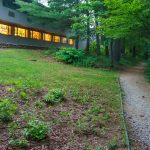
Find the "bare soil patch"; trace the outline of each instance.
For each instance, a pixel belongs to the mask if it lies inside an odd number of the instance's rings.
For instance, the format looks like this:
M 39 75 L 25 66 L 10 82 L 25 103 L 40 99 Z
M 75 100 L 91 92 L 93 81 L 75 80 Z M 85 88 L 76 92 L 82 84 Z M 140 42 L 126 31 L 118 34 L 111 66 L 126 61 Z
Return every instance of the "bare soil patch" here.
M 117 141 L 115 149 L 122 150 L 126 149 L 122 142 L 122 130 L 118 122 L 117 115 L 113 112 L 111 112 L 111 118 L 106 121 L 103 126 L 101 122 L 97 121 L 95 127 L 101 129 L 100 132 L 93 133 L 94 123 L 92 128 L 92 126 L 86 130 L 83 131 L 77 128 L 77 122 L 82 118 L 86 116 L 86 112 L 91 106 L 87 104 L 83 105 L 83 104 L 78 103 L 69 97 L 65 97 L 63 102 L 57 105 L 52 106 L 47 104 L 43 102 L 43 96 L 47 93 L 47 89 L 45 88 L 41 90 L 33 90 L 35 91 L 29 90 L 28 93 L 28 99 L 29 100 L 25 101 L 20 98 L 20 89 L 15 88 L 15 85 L 0 85 L 0 98 L 9 98 L 14 99 L 18 108 L 18 111 L 13 118 L 13 121 L 17 121 L 19 128 L 15 131 L 19 137 L 21 135 L 21 131 L 26 125 L 26 121 L 22 117 L 22 112 L 32 114 L 39 116 L 39 120 L 42 115 L 42 120 L 50 123 L 51 130 L 49 134 L 44 140 L 40 141 L 34 141 L 31 139 L 29 139 L 30 146 L 26 148 L 23 148 L 12 145 L 9 144 L 10 137 L 9 132 L 9 123 L 0 122 L 0 150 L 90 150 L 95 149 L 100 146 L 106 149 L 106 143 L 110 141 L 115 137 Z M 16 90 L 12 92 L 9 90 L 14 88 Z M 102 113 L 99 113 L 98 116 L 102 115 Z M 37 100 L 39 103 L 38 105 Z

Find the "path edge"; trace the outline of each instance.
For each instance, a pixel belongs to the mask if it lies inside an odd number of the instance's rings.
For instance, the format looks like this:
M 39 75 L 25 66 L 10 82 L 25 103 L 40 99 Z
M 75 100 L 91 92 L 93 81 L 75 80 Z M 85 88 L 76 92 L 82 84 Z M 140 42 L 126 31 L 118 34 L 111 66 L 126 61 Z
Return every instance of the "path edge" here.
M 129 137 L 128 131 L 127 124 L 125 117 L 124 104 L 124 92 L 121 84 L 120 77 L 119 75 L 118 80 L 118 82 L 120 89 L 121 105 L 121 115 L 123 123 L 123 127 L 125 131 L 125 136 L 126 140 L 127 150 L 131 150 L 131 147 Z

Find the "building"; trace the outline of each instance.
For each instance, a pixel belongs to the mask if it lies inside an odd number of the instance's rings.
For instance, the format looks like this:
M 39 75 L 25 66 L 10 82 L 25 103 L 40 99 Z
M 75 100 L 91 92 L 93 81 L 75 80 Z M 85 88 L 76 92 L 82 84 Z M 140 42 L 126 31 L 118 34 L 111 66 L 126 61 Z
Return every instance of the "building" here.
M 35 18 L 31 17 L 30 18 L 27 14 L 21 13 L 18 11 L 9 7 L 8 2 L 7 4 L 5 0 L 0 0 L 0 47 L 8 45 L 9 46 L 20 46 L 39 47 L 48 47 L 52 44 L 58 46 L 74 46 L 74 40 L 72 39 L 67 39 L 67 32 L 66 32 L 59 30 L 55 30 L 51 28 L 46 24 L 44 22 L 35 25 Z

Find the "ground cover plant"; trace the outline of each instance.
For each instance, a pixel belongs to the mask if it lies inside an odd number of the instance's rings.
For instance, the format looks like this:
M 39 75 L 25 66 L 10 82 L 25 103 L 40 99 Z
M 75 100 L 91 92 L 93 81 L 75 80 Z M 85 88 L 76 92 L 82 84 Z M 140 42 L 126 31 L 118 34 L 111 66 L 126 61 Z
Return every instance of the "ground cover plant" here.
M 30 149 L 34 150 L 39 149 L 50 150 L 48 149 L 57 150 L 95 150 L 116 149 L 125 150 L 124 133 L 122 126 L 121 114 L 120 106 L 121 102 L 120 89 L 118 82 L 118 76 L 117 72 L 109 70 L 85 68 L 72 66 L 57 62 L 53 58 L 45 56 L 42 51 L 22 50 L 8 49 L 0 51 L 0 99 L 12 100 L 12 102 L 16 109 L 13 113 L 9 122 L 4 122 L 0 119 L 0 148 L 12 150 L 21 150 Z

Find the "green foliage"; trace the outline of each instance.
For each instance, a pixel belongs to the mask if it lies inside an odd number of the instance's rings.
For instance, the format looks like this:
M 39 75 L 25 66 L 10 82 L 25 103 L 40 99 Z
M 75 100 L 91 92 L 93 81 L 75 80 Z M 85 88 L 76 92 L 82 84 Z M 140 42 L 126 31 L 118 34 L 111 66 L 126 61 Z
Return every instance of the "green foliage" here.
M 41 140 L 45 138 L 48 133 L 48 128 L 47 124 L 41 121 L 37 120 L 32 120 L 28 122 L 27 125 L 27 126 L 24 130 L 24 135 L 29 138 L 33 138 L 35 140 Z
M 76 66 L 91 67 L 95 67 L 97 63 L 97 58 L 93 56 L 87 56 L 85 55 L 81 60 L 75 63 Z
M 51 55 L 57 52 L 59 48 L 57 47 L 55 46 L 57 45 L 51 44 L 49 48 L 45 51 L 44 50 L 44 54 L 49 56 L 50 55 Z
M 117 140 L 118 139 L 114 138 L 108 142 L 107 146 L 109 150 L 115 150 L 117 147 Z
M 48 94 L 47 93 L 44 97 L 44 100 L 45 102 L 53 105 L 59 103 L 63 100 L 64 93 L 63 90 L 59 89 L 53 89 L 49 91 Z
M 101 147 L 97 147 L 96 150 L 103 150 L 103 148 Z
M 28 94 L 26 92 L 22 91 L 21 90 L 20 95 L 21 99 L 24 100 L 28 100 Z
M 0 99 L 0 118 L 2 121 L 7 122 L 11 121 L 13 116 L 17 109 L 16 105 L 13 103 L 11 99 Z
M 56 59 L 57 59 L 66 63 L 70 64 L 74 64 L 79 61 L 83 58 L 84 54 L 83 50 L 79 49 L 78 50 L 74 48 L 64 48 L 62 49 L 57 52 L 56 53 Z
M 18 89 L 19 88 L 21 91 L 25 91 L 33 89 L 39 89 L 43 86 L 41 86 L 41 82 L 35 78 L 34 77 L 30 79 L 27 79 L 19 78 L 19 80 L 15 80 L 14 83 Z
M 82 133 L 86 133 L 87 134 L 92 133 L 96 135 L 101 135 L 105 134 L 106 130 L 107 130 L 106 125 L 107 127 L 107 122 L 109 121 L 110 117 L 110 113 L 109 113 L 103 108 L 99 106 L 94 105 L 94 106 L 89 109 L 84 116 L 77 121 L 77 130 Z
M 133 58 L 133 57 L 129 55 L 129 56 L 126 55 L 122 57 L 119 64 L 125 66 L 133 66 L 137 65 L 140 61 L 141 59 L 138 57 Z
M 29 146 L 29 144 L 28 140 L 24 139 L 26 138 L 23 138 L 19 139 L 11 139 L 9 142 L 10 145 L 13 145 L 19 147 L 24 148 Z
M 9 87 L 8 89 L 7 87 L 7 91 L 11 93 L 15 93 L 16 91 L 17 90 L 13 87 Z
M 145 70 L 146 74 L 146 77 L 150 83 L 150 59 L 149 62 L 147 63 L 146 72 Z
M 60 61 L 62 61 L 68 64 L 72 64 L 76 66 L 91 67 L 110 67 L 110 60 L 107 58 L 103 56 L 99 57 L 87 55 L 82 51 L 84 50 L 78 50 L 74 48 L 64 48 L 60 50 L 61 51 L 56 52 L 56 59 Z
M 34 106 L 40 109 L 44 108 L 44 103 L 39 100 L 37 100 L 34 104 Z

